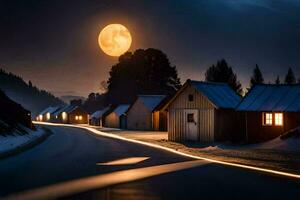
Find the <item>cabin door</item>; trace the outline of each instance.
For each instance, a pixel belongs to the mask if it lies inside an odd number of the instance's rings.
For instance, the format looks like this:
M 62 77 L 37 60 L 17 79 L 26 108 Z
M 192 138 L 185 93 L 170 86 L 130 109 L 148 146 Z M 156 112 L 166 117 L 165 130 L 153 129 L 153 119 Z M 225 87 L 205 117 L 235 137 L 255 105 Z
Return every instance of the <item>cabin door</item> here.
M 186 135 L 185 139 L 188 140 L 193 141 L 197 141 L 198 139 L 198 124 L 199 126 L 198 119 L 198 110 L 196 109 L 186 109 L 185 112 L 185 117 L 186 131 Z

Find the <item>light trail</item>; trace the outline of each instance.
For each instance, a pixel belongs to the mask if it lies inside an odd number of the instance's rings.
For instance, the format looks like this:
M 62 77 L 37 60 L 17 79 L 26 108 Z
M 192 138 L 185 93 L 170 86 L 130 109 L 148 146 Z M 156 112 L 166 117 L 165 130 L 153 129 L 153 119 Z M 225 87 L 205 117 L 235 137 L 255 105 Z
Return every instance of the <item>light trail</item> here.
M 171 148 L 166 147 L 151 143 L 132 139 L 125 138 L 121 136 L 110 133 L 107 133 L 96 130 L 95 129 L 84 126 L 67 124 L 47 123 L 48 122 L 35 122 L 33 123 L 55 126 L 59 126 L 72 127 L 84 129 L 101 136 L 117 139 L 125 141 L 143 145 L 163 150 L 177 154 L 183 156 L 196 159 L 203 160 L 214 163 L 229 166 L 235 167 L 252 170 L 267 173 L 291 178 L 300 179 L 300 175 L 292 173 L 275 170 L 259 167 L 251 166 L 243 164 L 240 164 L 223 161 L 207 158 L 201 156 L 197 156 L 178 151 Z

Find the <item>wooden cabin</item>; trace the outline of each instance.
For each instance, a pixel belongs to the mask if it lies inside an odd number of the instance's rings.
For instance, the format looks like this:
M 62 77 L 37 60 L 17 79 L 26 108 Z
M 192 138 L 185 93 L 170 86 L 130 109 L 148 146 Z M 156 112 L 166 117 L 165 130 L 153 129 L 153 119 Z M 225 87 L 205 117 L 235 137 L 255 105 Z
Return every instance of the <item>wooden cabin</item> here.
M 103 108 L 102 110 L 99 110 L 95 112 L 90 116 L 89 123 L 90 125 L 99 126 L 101 127 L 104 126 L 104 115 L 109 109 L 109 107 L 105 107 L 107 108 Z
M 248 142 L 260 142 L 272 139 L 290 130 L 300 126 L 300 84 L 290 85 L 261 84 L 253 87 L 247 94 L 237 108 L 237 111 L 245 114 L 245 134 Z
M 56 118 L 52 121 L 54 122 L 61 123 L 80 124 L 88 124 L 88 114 L 82 107 L 78 106 L 71 105 L 67 105 L 67 106 L 62 107 L 54 113 L 53 114 L 55 117 Z
M 122 104 L 118 106 L 114 109 L 114 110 L 107 115 L 106 114 L 105 121 L 105 125 L 106 127 L 117 128 L 126 129 L 127 127 L 127 112 L 130 106 L 129 104 Z
M 187 81 L 170 100 L 165 106 L 168 110 L 168 139 L 171 141 L 199 141 L 204 142 L 221 141 L 225 141 L 229 140 L 234 141 L 240 140 L 244 137 L 240 133 L 240 125 L 239 121 L 243 121 L 242 117 L 237 114 L 234 109 L 239 103 L 241 101 L 241 97 L 232 90 L 227 84 L 206 82 L 187 80 Z
M 166 131 L 167 125 L 167 116 L 166 111 L 164 111 L 158 107 L 163 101 L 166 97 L 165 95 L 139 95 L 136 100 L 130 107 L 127 113 L 127 128 L 133 130 L 149 130 L 162 131 Z

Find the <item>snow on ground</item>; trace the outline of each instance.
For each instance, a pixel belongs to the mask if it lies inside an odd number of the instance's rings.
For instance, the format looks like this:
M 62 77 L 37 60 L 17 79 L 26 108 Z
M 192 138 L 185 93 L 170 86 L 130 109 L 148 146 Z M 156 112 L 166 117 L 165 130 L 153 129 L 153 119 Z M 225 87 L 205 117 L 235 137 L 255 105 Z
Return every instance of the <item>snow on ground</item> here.
M 35 131 L 31 130 L 27 128 L 23 127 L 28 133 L 28 134 L 23 135 L 19 135 L 16 130 L 15 134 L 14 132 L 14 135 L 9 135 L 5 137 L 0 135 L 0 154 L 3 153 L 13 150 L 21 146 L 31 142 L 37 139 L 46 133 L 45 132 L 41 127 L 36 127 L 37 130 Z
M 300 138 L 294 137 L 289 138 L 285 139 L 282 139 L 279 137 L 265 143 L 257 144 L 253 145 L 252 148 L 259 149 L 269 149 L 287 151 L 296 151 L 300 152 Z

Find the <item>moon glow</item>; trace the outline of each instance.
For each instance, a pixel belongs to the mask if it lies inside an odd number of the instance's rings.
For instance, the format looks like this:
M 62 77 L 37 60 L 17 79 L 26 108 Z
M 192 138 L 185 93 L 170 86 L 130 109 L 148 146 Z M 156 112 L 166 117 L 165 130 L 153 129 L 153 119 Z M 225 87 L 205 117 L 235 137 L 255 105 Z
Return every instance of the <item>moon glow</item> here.
M 119 56 L 126 52 L 130 48 L 132 41 L 131 35 L 128 29 L 124 26 L 120 24 L 110 24 L 103 28 L 99 35 L 98 40 L 99 45 L 103 52 L 110 56 Z

